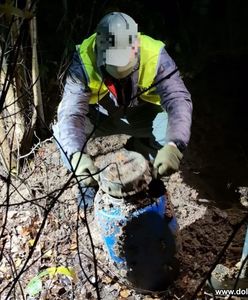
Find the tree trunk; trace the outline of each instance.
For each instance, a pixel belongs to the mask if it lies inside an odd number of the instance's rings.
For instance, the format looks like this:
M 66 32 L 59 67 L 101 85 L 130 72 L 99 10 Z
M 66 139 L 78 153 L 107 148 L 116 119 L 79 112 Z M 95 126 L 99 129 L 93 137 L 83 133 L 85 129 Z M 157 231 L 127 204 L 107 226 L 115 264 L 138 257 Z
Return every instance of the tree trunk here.
M 44 115 L 39 75 L 39 70 L 37 54 L 37 38 L 36 17 L 26 10 L 21 11 L 14 7 L 12 18 L 9 16 L 3 18 L 6 23 L 4 27 L 9 28 L 9 33 L 5 41 L 3 57 L 1 69 L 0 84 L 0 93 L 5 85 L 5 97 L 2 111 L 0 113 L 0 161 L 6 170 L 10 172 L 10 167 L 19 170 L 19 157 L 29 152 L 33 142 L 33 137 L 38 116 L 40 121 L 44 128 Z M 15 55 L 16 61 L 12 59 L 11 53 Z M 27 6 L 30 7 L 32 2 L 28 1 Z M 13 67 L 13 72 L 7 72 Z M 18 13 L 18 18 L 14 17 Z M 27 17 L 29 20 L 23 20 Z M 14 22 L 9 21 L 14 19 Z

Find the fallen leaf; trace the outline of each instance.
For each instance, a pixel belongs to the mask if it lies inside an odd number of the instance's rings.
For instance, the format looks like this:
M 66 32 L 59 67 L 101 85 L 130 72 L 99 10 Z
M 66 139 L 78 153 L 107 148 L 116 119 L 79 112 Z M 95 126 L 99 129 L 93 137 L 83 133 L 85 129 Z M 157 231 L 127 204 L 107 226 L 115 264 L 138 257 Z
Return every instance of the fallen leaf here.
M 120 296 L 124 298 L 128 298 L 131 294 L 131 291 L 127 289 L 122 290 L 120 292 Z
M 60 267 L 51 267 L 46 269 L 39 274 L 38 277 L 41 278 L 47 275 L 49 275 L 51 277 L 55 276 L 57 274 L 64 275 L 68 277 L 69 277 L 75 281 L 77 280 L 77 277 L 75 272 L 72 268 L 68 268 L 63 266 L 58 266 Z
M 34 244 L 35 239 L 32 239 L 28 241 L 28 244 L 31 248 Z
M 20 234 L 23 236 L 26 236 L 30 234 L 31 230 L 30 231 L 30 226 L 24 226 L 26 227 L 22 227 L 20 230 Z
M 42 283 L 41 279 L 37 276 L 32 279 L 31 279 L 26 288 L 26 293 L 30 295 L 30 296 L 34 296 L 40 292 L 41 292 L 42 288 Z
M 54 267 L 55 270 L 53 271 L 56 272 L 59 274 L 65 275 L 72 278 L 72 279 L 76 279 L 76 275 L 75 271 L 71 268 L 66 268 L 68 267 L 59 266 L 61 267 Z M 51 272 L 51 270 L 53 268 L 49 268 Z
M 75 281 L 77 280 L 77 277 L 75 272 L 72 268 L 68 268 L 63 266 L 58 266 L 60 267 L 51 267 L 44 270 L 38 274 L 38 275 L 31 279 L 26 288 L 26 293 L 30 295 L 30 296 L 34 296 L 39 293 L 42 289 L 42 283 L 41 278 L 42 278 L 48 275 L 51 277 L 53 277 L 58 274 L 64 275 L 68 277 L 69 277 Z
M 19 257 L 15 260 L 15 267 L 17 268 L 21 265 L 22 261 Z
M 104 276 L 102 279 L 102 282 L 105 284 L 111 284 L 112 280 L 113 279 L 108 276 Z
M 77 243 L 72 243 L 70 246 L 70 250 L 76 250 L 77 248 Z
M 47 251 L 43 254 L 43 257 L 51 257 L 53 253 L 52 249 L 51 249 Z

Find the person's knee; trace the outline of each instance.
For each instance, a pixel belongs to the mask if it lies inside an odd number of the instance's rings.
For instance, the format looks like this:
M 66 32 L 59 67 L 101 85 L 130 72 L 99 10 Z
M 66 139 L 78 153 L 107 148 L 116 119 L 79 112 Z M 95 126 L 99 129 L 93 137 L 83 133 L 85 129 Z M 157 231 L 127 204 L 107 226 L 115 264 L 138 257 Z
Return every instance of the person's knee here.
M 167 113 L 163 111 L 164 112 L 159 112 L 154 119 L 153 122 L 152 134 L 155 140 L 155 142 L 162 146 L 164 146 L 166 142 L 166 134 L 168 121 L 168 117 Z

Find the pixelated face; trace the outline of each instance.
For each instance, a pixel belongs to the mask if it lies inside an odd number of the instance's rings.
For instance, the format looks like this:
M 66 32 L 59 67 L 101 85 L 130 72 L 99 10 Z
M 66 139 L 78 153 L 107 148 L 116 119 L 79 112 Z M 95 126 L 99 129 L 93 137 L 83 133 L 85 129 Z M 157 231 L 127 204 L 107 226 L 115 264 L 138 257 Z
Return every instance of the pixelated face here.
M 138 55 L 139 41 L 136 35 L 126 35 L 121 32 L 118 36 L 115 32 L 111 32 L 108 34 L 102 34 L 98 35 L 98 46 L 97 50 L 98 60 L 98 66 L 104 65 L 108 73 L 114 77 L 120 79 L 128 76 L 133 71 L 134 67 L 137 63 L 138 59 Z
M 128 16 L 122 13 L 111 13 L 103 18 L 99 25 L 96 40 L 98 60 L 98 65 L 110 65 L 114 66 L 123 67 L 128 65 L 130 61 L 136 57 L 138 52 L 138 42 L 137 44 L 138 37 L 137 24 Z
M 130 61 L 136 57 L 138 52 L 138 42 L 137 35 L 130 35 L 132 34 L 127 35 L 122 33 L 121 32 L 118 34 L 111 32 L 107 34 L 100 33 L 97 38 L 98 42 L 97 45 L 98 53 L 100 50 L 101 60 L 102 58 L 101 64 L 104 65 L 108 64 L 110 65 L 123 66 L 127 65 Z

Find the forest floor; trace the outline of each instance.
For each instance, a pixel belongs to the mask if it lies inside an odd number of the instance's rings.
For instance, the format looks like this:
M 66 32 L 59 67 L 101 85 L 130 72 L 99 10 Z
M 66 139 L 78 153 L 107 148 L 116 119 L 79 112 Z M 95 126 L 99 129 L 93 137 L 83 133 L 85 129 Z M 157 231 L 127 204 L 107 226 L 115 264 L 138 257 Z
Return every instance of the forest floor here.
M 218 208 L 212 198 L 202 198 L 197 190 L 186 183 L 183 176 L 184 172 L 189 171 L 189 166 L 182 163 L 182 170 L 172 175 L 166 185 L 174 207 L 176 217 L 180 228 L 181 246 L 178 256 L 180 263 L 180 275 L 166 293 L 141 294 L 129 287 L 123 279 L 116 272 L 108 258 L 94 220 L 93 210 L 89 209 L 85 217 L 83 211 L 78 211 L 75 199 L 76 191 L 75 184 L 72 180 L 67 187 L 63 189 L 70 176 L 69 172 L 65 169 L 61 163 L 58 151 L 53 143 L 46 142 L 38 149 L 33 160 L 26 163 L 26 168 L 20 178 L 11 180 L 9 192 L 2 176 L 1 185 L 1 204 L 7 203 L 6 194 L 10 195 L 6 226 L 2 236 L 3 256 L 0 267 L 1 295 L 0 299 L 23 299 L 22 294 L 26 294 L 29 281 L 43 271 L 53 266 L 68 268 L 72 272 L 64 276 L 63 269 L 42 278 L 42 287 L 40 292 L 36 282 L 31 285 L 31 290 L 39 292 L 32 297 L 28 295 L 26 299 L 97 299 L 94 285 L 96 278 L 91 243 L 89 237 L 89 230 L 93 241 L 97 262 L 98 284 L 99 292 L 102 299 L 190 299 L 197 286 L 206 274 L 229 237 L 234 227 L 244 216 L 246 212 L 237 202 L 225 209 Z M 221 263 L 230 268 L 235 267 L 241 256 L 245 230 L 243 226 L 222 258 Z M 11 287 L 17 275 L 21 275 L 9 298 L 5 298 L 9 289 L 4 286 Z M 197 299 L 212 299 L 206 291 Z M 6 209 L 1 206 L 1 221 L 5 220 Z M 112 138 L 115 149 L 118 144 L 116 138 Z M 62 189 L 63 193 L 56 200 L 56 196 Z M 107 143 L 110 148 L 111 142 L 111 137 Z M 101 144 L 95 143 L 96 148 Z M 86 221 L 89 226 L 87 230 Z
M 93 210 L 88 209 L 86 214 L 76 206 L 76 186 L 69 173 L 63 166 L 56 146 L 50 142 L 41 143 L 34 156 L 27 157 L 25 167 L 19 177 L 10 180 L 0 168 L 0 221 L 3 225 L 0 231 L 0 300 L 25 299 L 30 300 L 61 299 L 97 299 L 96 282 L 101 299 L 126 299 L 133 300 L 146 299 L 191 300 L 194 292 L 213 264 L 235 227 L 247 213 L 247 209 L 240 203 L 247 204 L 248 194 L 248 154 L 247 129 L 247 109 L 243 102 L 247 99 L 235 92 L 239 88 L 231 89 L 234 76 L 236 85 L 242 82 L 236 71 L 231 73 L 223 68 L 223 74 L 214 75 L 214 68 L 210 68 L 210 73 L 205 75 L 208 81 L 199 78 L 190 89 L 193 96 L 194 110 L 191 140 L 180 167 L 180 171 L 172 175 L 165 184 L 171 199 L 180 230 L 181 247 L 178 256 L 180 263 L 180 274 L 167 293 L 143 294 L 133 289 L 117 274 L 115 269 L 110 263 L 95 223 Z M 242 253 L 245 231 L 245 226 L 241 227 L 219 262 L 234 271 Z M 96 143 L 94 147 L 118 147 L 118 139 L 114 138 L 107 144 Z M 196 299 L 215 299 L 204 285 L 204 291 Z M 218 77 L 225 76 L 224 84 L 219 85 Z M 96 278 L 95 260 L 97 260 L 97 270 L 98 282 Z M 91 248 L 94 242 L 94 254 Z M 34 295 L 25 296 L 27 292 Z M 240 91 L 245 88 L 240 85 Z

